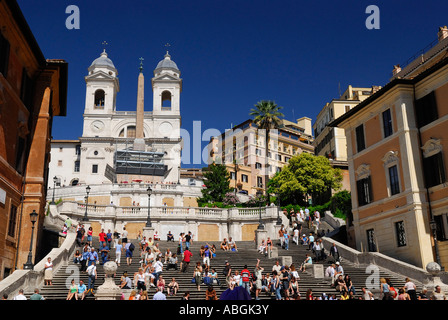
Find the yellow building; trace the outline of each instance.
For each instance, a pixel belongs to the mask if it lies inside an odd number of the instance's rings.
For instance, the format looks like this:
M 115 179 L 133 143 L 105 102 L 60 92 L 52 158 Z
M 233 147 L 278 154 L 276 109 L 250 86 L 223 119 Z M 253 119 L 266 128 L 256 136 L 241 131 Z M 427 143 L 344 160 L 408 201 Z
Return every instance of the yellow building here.
M 226 165 L 230 174 L 231 179 L 230 186 L 237 189 L 241 193 L 252 195 L 256 194 L 258 190 L 264 191 L 265 177 L 265 172 L 266 155 L 268 158 L 268 173 L 270 178 L 283 167 L 289 160 L 293 156 L 305 152 L 314 153 L 311 119 L 306 117 L 302 117 L 295 122 L 283 119 L 280 128 L 270 131 L 270 145 L 266 153 L 265 142 L 265 137 L 260 134 L 256 125 L 251 119 L 247 120 L 227 131 L 220 136 L 212 138 L 208 146 L 209 154 L 209 162 L 221 163 Z
M 446 27 L 440 29 L 438 42 L 416 61 L 400 69 L 396 66 L 391 80 L 387 85 L 346 113 L 330 123 L 329 126 L 344 128 L 347 140 L 347 153 L 352 191 L 352 201 L 356 246 L 358 250 L 369 251 L 377 251 L 423 268 L 430 262 L 435 261 L 446 268 L 448 264 L 447 225 L 448 203 L 448 187 L 445 173 L 448 167 L 448 159 L 444 152 L 448 147 L 448 61 L 446 54 L 448 46 L 448 34 Z

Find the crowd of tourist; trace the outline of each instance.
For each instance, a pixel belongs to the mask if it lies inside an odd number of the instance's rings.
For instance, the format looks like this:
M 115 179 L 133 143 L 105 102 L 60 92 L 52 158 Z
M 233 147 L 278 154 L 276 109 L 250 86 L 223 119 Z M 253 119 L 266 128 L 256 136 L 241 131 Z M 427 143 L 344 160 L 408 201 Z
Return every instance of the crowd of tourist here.
M 430 295 L 425 287 L 418 294 L 416 285 L 407 277 L 404 286 L 394 286 L 390 279 L 381 278 L 379 292 L 373 293 L 367 288 L 356 289 L 349 274 L 344 271 L 339 250 L 334 242 L 329 249 L 324 248 L 321 233 L 310 230 L 316 222 L 318 226 L 320 214 L 315 212 L 312 216 L 306 209 L 295 213 L 291 211 L 291 226 L 281 225 L 277 244 L 270 238 L 263 240 L 258 248 L 260 254 L 268 256 L 275 246 L 280 250 L 290 250 L 292 245 L 305 247 L 307 252 L 304 257 L 293 256 L 294 263 L 282 265 L 277 259 L 271 268 L 263 268 L 260 259 L 256 259 L 252 268 L 247 264 L 239 268 L 233 266 L 228 259 L 222 267 L 213 262 L 220 252 L 238 252 L 238 247 L 232 237 L 226 238 L 219 244 L 220 248 L 206 242 L 200 246 L 195 246 L 197 252 L 192 252 L 193 236 L 191 232 L 179 234 L 177 243 L 173 234 L 169 231 L 165 241 L 175 243 L 177 250 L 166 249 L 162 250 L 159 245 L 160 237 L 155 233 L 154 237 L 147 238 L 139 233 L 137 242 L 128 241 L 128 233 L 124 227 L 120 237 L 103 229 L 98 233 L 99 247 L 95 248 L 92 241 L 93 231 L 91 226 L 86 232 L 82 224 L 76 225 L 77 245 L 72 261 L 80 266 L 80 271 L 88 276 L 87 285 L 81 280 L 77 283 L 72 280 L 67 293 L 66 300 L 83 300 L 88 296 L 94 294 L 97 266 L 111 260 L 111 249 L 115 252 L 114 260 L 119 267 L 122 262 L 131 269 L 132 259 L 138 259 L 139 263 L 138 271 L 131 273 L 124 271 L 119 277 L 118 286 L 129 293 L 128 297 L 122 296 L 122 299 L 137 300 L 165 300 L 169 295 L 184 300 L 188 300 L 191 292 L 182 288 L 173 273 L 165 279 L 165 271 L 174 270 L 181 274 L 190 274 L 197 291 L 202 291 L 204 300 L 219 300 L 215 287 L 220 287 L 225 290 L 247 290 L 248 296 L 259 301 L 262 295 L 277 300 L 372 300 L 376 299 L 391 300 L 446 300 L 446 296 L 438 285 Z M 314 294 L 311 288 L 302 287 L 301 274 L 309 271 L 315 263 L 325 263 L 324 279 L 328 281 L 328 293 Z M 45 265 L 45 286 L 52 286 L 52 261 L 49 257 Z M 44 300 L 37 288 L 29 300 Z M 15 296 L 13 300 L 26 300 L 22 290 Z M 207 289 L 202 290 L 201 285 Z

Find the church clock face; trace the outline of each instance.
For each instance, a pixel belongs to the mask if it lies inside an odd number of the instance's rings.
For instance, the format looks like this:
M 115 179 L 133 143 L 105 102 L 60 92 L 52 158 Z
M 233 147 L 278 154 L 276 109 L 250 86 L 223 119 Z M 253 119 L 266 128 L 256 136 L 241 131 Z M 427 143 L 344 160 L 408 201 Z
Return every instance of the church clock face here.
M 93 121 L 91 125 L 91 129 L 95 132 L 101 132 L 104 128 L 105 124 L 101 121 L 95 120 L 97 121 Z

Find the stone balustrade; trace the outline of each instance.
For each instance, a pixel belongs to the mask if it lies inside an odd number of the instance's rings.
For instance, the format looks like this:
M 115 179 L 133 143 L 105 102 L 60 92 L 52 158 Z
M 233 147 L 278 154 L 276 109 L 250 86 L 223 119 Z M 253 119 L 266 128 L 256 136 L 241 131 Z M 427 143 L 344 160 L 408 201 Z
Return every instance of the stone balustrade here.
M 268 232 L 266 235 L 274 239 L 278 233 L 277 218 L 279 214 L 278 207 L 273 206 L 249 208 L 238 208 L 236 207 L 223 209 L 219 208 L 197 207 L 163 206 L 151 206 L 149 216 L 154 227 L 162 231 L 170 225 L 175 225 L 180 232 L 187 232 L 193 230 L 199 233 L 198 226 L 201 224 L 209 224 L 218 226 L 220 238 L 232 236 L 237 241 L 243 239 L 243 229 L 244 225 L 250 225 L 254 226 L 259 224 L 260 220 Z M 148 207 L 138 206 L 97 205 L 80 203 L 75 201 L 63 201 L 57 205 L 57 211 L 60 215 L 69 217 L 75 221 L 82 221 L 87 211 L 87 216 L 90 222 L 94 221 L 100 223 L 104 229 L 119 230 L 128 223 L 146 223 L 148 216 Z

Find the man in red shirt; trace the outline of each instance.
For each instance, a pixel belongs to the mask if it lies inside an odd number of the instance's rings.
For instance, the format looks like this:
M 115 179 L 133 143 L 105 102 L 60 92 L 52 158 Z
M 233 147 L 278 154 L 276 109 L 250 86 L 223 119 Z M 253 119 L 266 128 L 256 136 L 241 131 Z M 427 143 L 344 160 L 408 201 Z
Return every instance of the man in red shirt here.
M 107 235 L 104 231 L 104 229 L 101 229 L 101 233 L 99 233 L 99 239 L 101 246 L 101 247 L 105 245 L 104 242 L 106 241 Z
M 243 289 L 245 287 L 247 291 L 249 294 L 250 296 L 250 280 L 251 274 L 247 267 L 247 265 L 245 265 L 243 270 L 241 271 L 242 285 Z
M 186 249 L 183 254 L 183 258 L 182 262 L 181 271 L 182 272 L 184 273 L 187 272 L 189 264 L 190 264 L 191 258 L 193 255 L 189 249 L 190 248 L 186 248 Z

